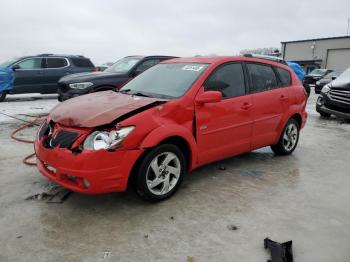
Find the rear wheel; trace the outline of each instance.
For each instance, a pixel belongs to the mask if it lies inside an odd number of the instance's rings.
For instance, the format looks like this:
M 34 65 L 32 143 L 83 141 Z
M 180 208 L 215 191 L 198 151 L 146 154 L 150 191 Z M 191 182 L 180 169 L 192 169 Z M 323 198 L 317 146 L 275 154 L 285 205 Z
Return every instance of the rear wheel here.
M 278 143 L 276 145 L 272 145 L 271 148 L 275 154 L 280 155 L 288 155 L 292 153 L 295 149 L 298 143 L 299 138 L 299 134 L 300 128 L 298 123 L 295 119 L 291 118 L 291 120 L 290 118 L 285 126 Z
M 150 201 L 160 201 L 170 197 L 177 191 L 183 179 L 186 169 L 186 161 L 183 154 L 177 146 L 169 144 L 164 144 L 152 149 L 143 159 L 138 170 L 137 179 L 137 192 L 140 197 Z
M 5 99 L 7 94 L 5 93 L 7 92 L 0 92 L 0 102 L 3 102 Z

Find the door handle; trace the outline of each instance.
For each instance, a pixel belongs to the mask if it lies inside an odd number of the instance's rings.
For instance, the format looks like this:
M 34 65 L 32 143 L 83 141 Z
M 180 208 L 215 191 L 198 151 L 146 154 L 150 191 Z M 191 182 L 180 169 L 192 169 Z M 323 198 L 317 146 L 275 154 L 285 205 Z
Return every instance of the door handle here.
M 285 95 L 281 95 L 280 98 L 281 101 L 287 101 L 290 99 Z
M 252 107 L 252 104 L 247 102 L 244 102 L 241 107 L 241 109 L 246 110 L 247 110 Z

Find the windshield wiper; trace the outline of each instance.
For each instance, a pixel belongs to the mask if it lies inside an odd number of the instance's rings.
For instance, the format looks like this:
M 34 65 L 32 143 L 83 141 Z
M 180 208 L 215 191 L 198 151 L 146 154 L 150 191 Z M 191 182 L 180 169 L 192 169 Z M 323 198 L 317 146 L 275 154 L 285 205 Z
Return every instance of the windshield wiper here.
M 120 90 L 119 92 L 124 94 L 129 92 L 132 90 L 130 89 L 123 89 L 125 90 Z
M 131 93 L 131 95 L 141 96 L 146 97 L 152 97 L 149 95 L 145 94 L 141 92 L 134 92 L 136 93 Z

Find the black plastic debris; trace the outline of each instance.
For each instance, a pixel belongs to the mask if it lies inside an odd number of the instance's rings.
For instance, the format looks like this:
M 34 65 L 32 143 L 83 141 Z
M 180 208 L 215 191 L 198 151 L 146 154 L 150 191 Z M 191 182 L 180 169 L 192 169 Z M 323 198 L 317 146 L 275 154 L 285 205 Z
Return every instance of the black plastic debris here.
M 292 245 L 292 241 L 290 241 L 283 243 L 279 243 L 269 239 L 270 238 L 265 238 L 264 241 L 264 247 L 265 249 L 269 249 L 271 253 L 271 260 L 268 260 L 268 262 L 293 262 Z
M 234 231 L 238 230 L 238 226 L 234 225 L 235 224 L 231 224 L 227 226 L 228 229 L 232 231 Z
M 57 186 L 52 188 L 46 192 L 39 193 L 28 197 L 27 196 L 26 200 L 34 200 L 45 201 L 48 203 L 55 203 L 59 204 L 63 203 L 71 194 L 73 192 L 69 190 L 62 187 L 59 187 Z

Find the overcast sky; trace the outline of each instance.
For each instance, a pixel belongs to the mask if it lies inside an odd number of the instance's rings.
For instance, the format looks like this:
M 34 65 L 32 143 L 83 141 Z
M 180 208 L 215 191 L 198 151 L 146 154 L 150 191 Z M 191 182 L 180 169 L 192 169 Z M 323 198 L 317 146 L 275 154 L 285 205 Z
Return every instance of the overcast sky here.
M 280 41 L 347 35 L 347 19 L 350 15 L 350 0 L 335 0 L 331 1 L 309 0 L 297 1 L 283 0 L 238 0 L 146 0 L 142 1 L 94 0 L 11 0 L 0 0 L 0 61 L 16 56 L 29 55 L 41 53 L 56 53 L 81 54 L 90 57 L 96 65 L 109 61 L 114 61 L 124 56 L 136 54 L 146 55 L 157 54 L 185 56 L 216 54 L 223 55 L 238 54 L 240 50 L 263 47 L 280 47 Z

